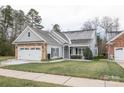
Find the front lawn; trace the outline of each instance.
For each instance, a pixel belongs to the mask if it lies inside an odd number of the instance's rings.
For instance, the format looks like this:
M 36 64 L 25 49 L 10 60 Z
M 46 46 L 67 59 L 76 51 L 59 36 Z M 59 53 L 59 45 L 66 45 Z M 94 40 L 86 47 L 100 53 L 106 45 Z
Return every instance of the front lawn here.
M 0 62 L 6 60 L 15 58 L 12 56 L 0 56 Z
M 103 79 L 104 76 L 107 76 L 107 79 L 110 80 L 124 81 L 124 69 L 117 64 L 113 62 L 102 62 L 98 61 L 86 62 L 78 62 L 68 61 L 64 61 L 66 62 L 52 63 L 43 63 L 41 64 L 39 63 L 25 64 L 9 66 L 3 67 L 9 69 L 25 71 L 42 73 L 46 73 L 62 75 L 73 76 L 78 77 L 82 77 L 98 79 Z
M 0 87 L 60 87 L 61 85 L 54 84 L 42 82 L 37 82 L 29 80 L 19 79 L 18 79 L 7 77 L 0 76 Z

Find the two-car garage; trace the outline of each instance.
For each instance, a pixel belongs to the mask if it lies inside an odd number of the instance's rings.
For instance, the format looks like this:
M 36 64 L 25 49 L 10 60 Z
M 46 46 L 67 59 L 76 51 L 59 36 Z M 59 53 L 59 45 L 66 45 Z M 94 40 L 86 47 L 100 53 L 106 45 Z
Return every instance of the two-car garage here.
M 32 48 L 26 47 L 19 47 L 18 50 L 18 59 L 25 60 L 41 60 L 42 58 L 42 52 L 40 51 L 42 51 L 40 46 L 40 48 L 38 47 L 30 47 Z

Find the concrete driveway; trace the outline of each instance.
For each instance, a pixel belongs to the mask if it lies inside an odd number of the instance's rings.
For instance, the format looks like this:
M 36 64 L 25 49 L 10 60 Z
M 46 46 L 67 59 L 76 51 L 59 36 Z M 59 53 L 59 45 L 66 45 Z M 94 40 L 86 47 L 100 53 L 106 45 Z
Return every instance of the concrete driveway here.
M 14 65 L 21 64 L 34 63 L 34 61 L 21 60 L 12 59 L 8 59 L 10 60 L 3 61 L 0 63 L 0 67 L 1 66 Z M 38 63 L 40 62 L 35 62 Z

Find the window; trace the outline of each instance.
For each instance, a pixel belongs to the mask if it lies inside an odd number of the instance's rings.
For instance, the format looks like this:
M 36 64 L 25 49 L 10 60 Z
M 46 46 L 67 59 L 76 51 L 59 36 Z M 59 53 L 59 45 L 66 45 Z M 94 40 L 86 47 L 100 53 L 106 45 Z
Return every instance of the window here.
M 40 48 L 36 48 L 36 50 L 40 50 Z
M 83 54 L 81 53 L 82 51 L 81 47 L 80 49 L 79 47 L 79 55 Z
M 31 50 L 35 50 L 35 48 L 31 48 Z
M 70 54 L 73 54 L 73 48 L 71 46 L 70 50 Z
M 59 48 L 56 48 L 56 56 L 59 56 Z
M 123 50 L 123 48 L 118 48 L 115 50 Z
M 83 53 L 83 48 L 70 48 L 70 54 L 73 55 L 82 55 Z
M 29 50 L 29 48 L 25 48 L 25 50 Z
M 24 50 L 24 48 L 20 48 L 20 50 Z
M 76 48 L 76 54 L 78 54 L 78 48 Z
M 51 57 L 54 57 L 55 53 L 55 48 L 51 48 Z
M 59 58 L 59 48 L 51 48 L 51 57 L 53 57 L 58 56 Z
M 30 32 L 28 32 L 28 37 L 30 37 Z

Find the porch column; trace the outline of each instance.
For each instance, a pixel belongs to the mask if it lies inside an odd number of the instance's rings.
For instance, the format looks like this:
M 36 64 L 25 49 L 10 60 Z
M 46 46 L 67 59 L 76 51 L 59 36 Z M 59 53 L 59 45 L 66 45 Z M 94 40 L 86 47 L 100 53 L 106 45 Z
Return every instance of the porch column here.
M 69 60 L 70 58 L 70 46 L 68 46 L 69 48 Z
M 63 47 L 63 54 L 62 55 L 64 59 L 64 45 Z

